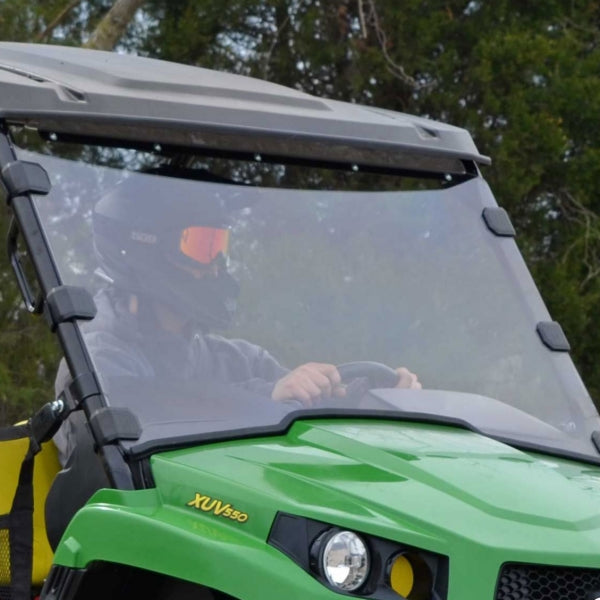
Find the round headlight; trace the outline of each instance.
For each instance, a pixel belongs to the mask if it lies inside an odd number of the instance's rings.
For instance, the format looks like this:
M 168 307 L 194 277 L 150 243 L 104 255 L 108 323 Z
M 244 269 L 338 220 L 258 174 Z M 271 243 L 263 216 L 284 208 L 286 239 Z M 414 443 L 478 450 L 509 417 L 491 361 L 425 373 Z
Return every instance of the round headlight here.
M 342 531 L 334 534 L 328 539 L 324 547 L 321 559 L 322 570 L 329 583 L 336 588 L 346 591 L 353 591 L 360 587 L 367 579 L 369 572 L 369 555 L 365 544 L 359 536 L 350 531 Z

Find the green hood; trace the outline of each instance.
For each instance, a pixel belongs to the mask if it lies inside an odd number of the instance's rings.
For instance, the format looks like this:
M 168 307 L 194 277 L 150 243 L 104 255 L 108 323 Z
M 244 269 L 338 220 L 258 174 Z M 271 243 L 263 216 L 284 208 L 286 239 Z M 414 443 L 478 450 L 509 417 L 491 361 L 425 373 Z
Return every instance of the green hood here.
M 75 515 L 55 555 L 55 563 L 81 569 L 96 561 L 114 562 L 166 574 L 221 590 L 236 598 L 254 600 L 269 598 L 333 600 L 339 596 L 305 571 L 291 558 L 267 542 L 277 512 L 305 517 L 448 556 L 449 571 L 447 600 L 480 600 L 494 598 L 499 575 L 507 562 L 589 568 L 588 573 L 597 573 L 600 550 L 600 468 L 581 463 L 526 453 L 473 432 L 450 426 L 358 419 L 297 421 L 285 435 L 217 443 L 155 455 L 150 459 L 156 488 L 135 491 L 101 490 Z M 583 589 L 597 593 L 597 575 L 590 575 Z
M 231 526 L 242 527 L 265 540 L 277 511 L 308 517 L 447 554 L 461 546 L 470 555 L 474 546 L 492 551 L 504 560 L 595 566 L 600 552 L 600 469 L 585 464 L 528 454 L 472 432 L 450 427 L 416 424 L 355 420 L 351 421 L 308 421 L 296 423 L 286 436 L 230 442 L 168 453 L 153 458 L 153 473 L 163 502 L 197 511 L 199 518 L 215 519 L 219 508 L 228 504 L 249 516 L 245 523 L 231 522 Z

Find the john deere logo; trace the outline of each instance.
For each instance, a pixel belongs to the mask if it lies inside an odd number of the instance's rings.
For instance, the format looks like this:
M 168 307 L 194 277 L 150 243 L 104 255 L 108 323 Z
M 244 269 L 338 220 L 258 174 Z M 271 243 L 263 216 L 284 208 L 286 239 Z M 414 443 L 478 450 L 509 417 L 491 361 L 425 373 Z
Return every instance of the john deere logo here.
M 245 523 L 248 519 L 248 514 L 234 508 L 230 503 L 226 503 L 222 500 L 198 493 L 196 493 L 194 498 L 186 504 L 189 506 L 207 513 L 213 513 L 214 515 L 229 519 L 241 523 Z

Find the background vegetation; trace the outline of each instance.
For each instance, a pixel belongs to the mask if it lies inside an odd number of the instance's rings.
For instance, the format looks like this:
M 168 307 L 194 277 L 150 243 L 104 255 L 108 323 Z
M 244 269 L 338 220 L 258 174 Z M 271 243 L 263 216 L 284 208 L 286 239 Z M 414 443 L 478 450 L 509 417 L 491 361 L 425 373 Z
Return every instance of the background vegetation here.
M 594 398 L 600 398 L 600 339 L 595 329 L 600 320 L 600 23 L 600 2 L 589 0 L 230 0 L 221 3 L 212 0 L 1 0 L 0 5 L 0 39 L 105 48 L 257 76 L 323 96 L 417 114 L 463 126 L 470 130 L 481 152 L 493 157 L 493 165 L 484 171 L 500 204 L 510 212 L 521 248 L 554 318 L 561 322 L 573 346 L 573 356 Z M 3 253 L 0 257 L 0 421 L 7 421 L 48 399 L 58 354 L 43 323 L 35 322 L 19 310 L 19 302 Z M 7 227 L 2 211 L 0 229 Z

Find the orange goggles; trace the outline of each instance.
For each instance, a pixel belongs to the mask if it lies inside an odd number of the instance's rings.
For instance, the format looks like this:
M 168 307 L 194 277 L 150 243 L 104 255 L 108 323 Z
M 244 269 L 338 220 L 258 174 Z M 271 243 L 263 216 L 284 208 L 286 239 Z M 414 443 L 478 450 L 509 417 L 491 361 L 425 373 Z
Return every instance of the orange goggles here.
M 229 243 L 229 230 L 210 227 L 193 226 L 187 228 L 182 232 L 180 240 L 180 249 L 183 254 L 196 261 L 203 264 L 209 264 L 220 254 L 226 255 Z

